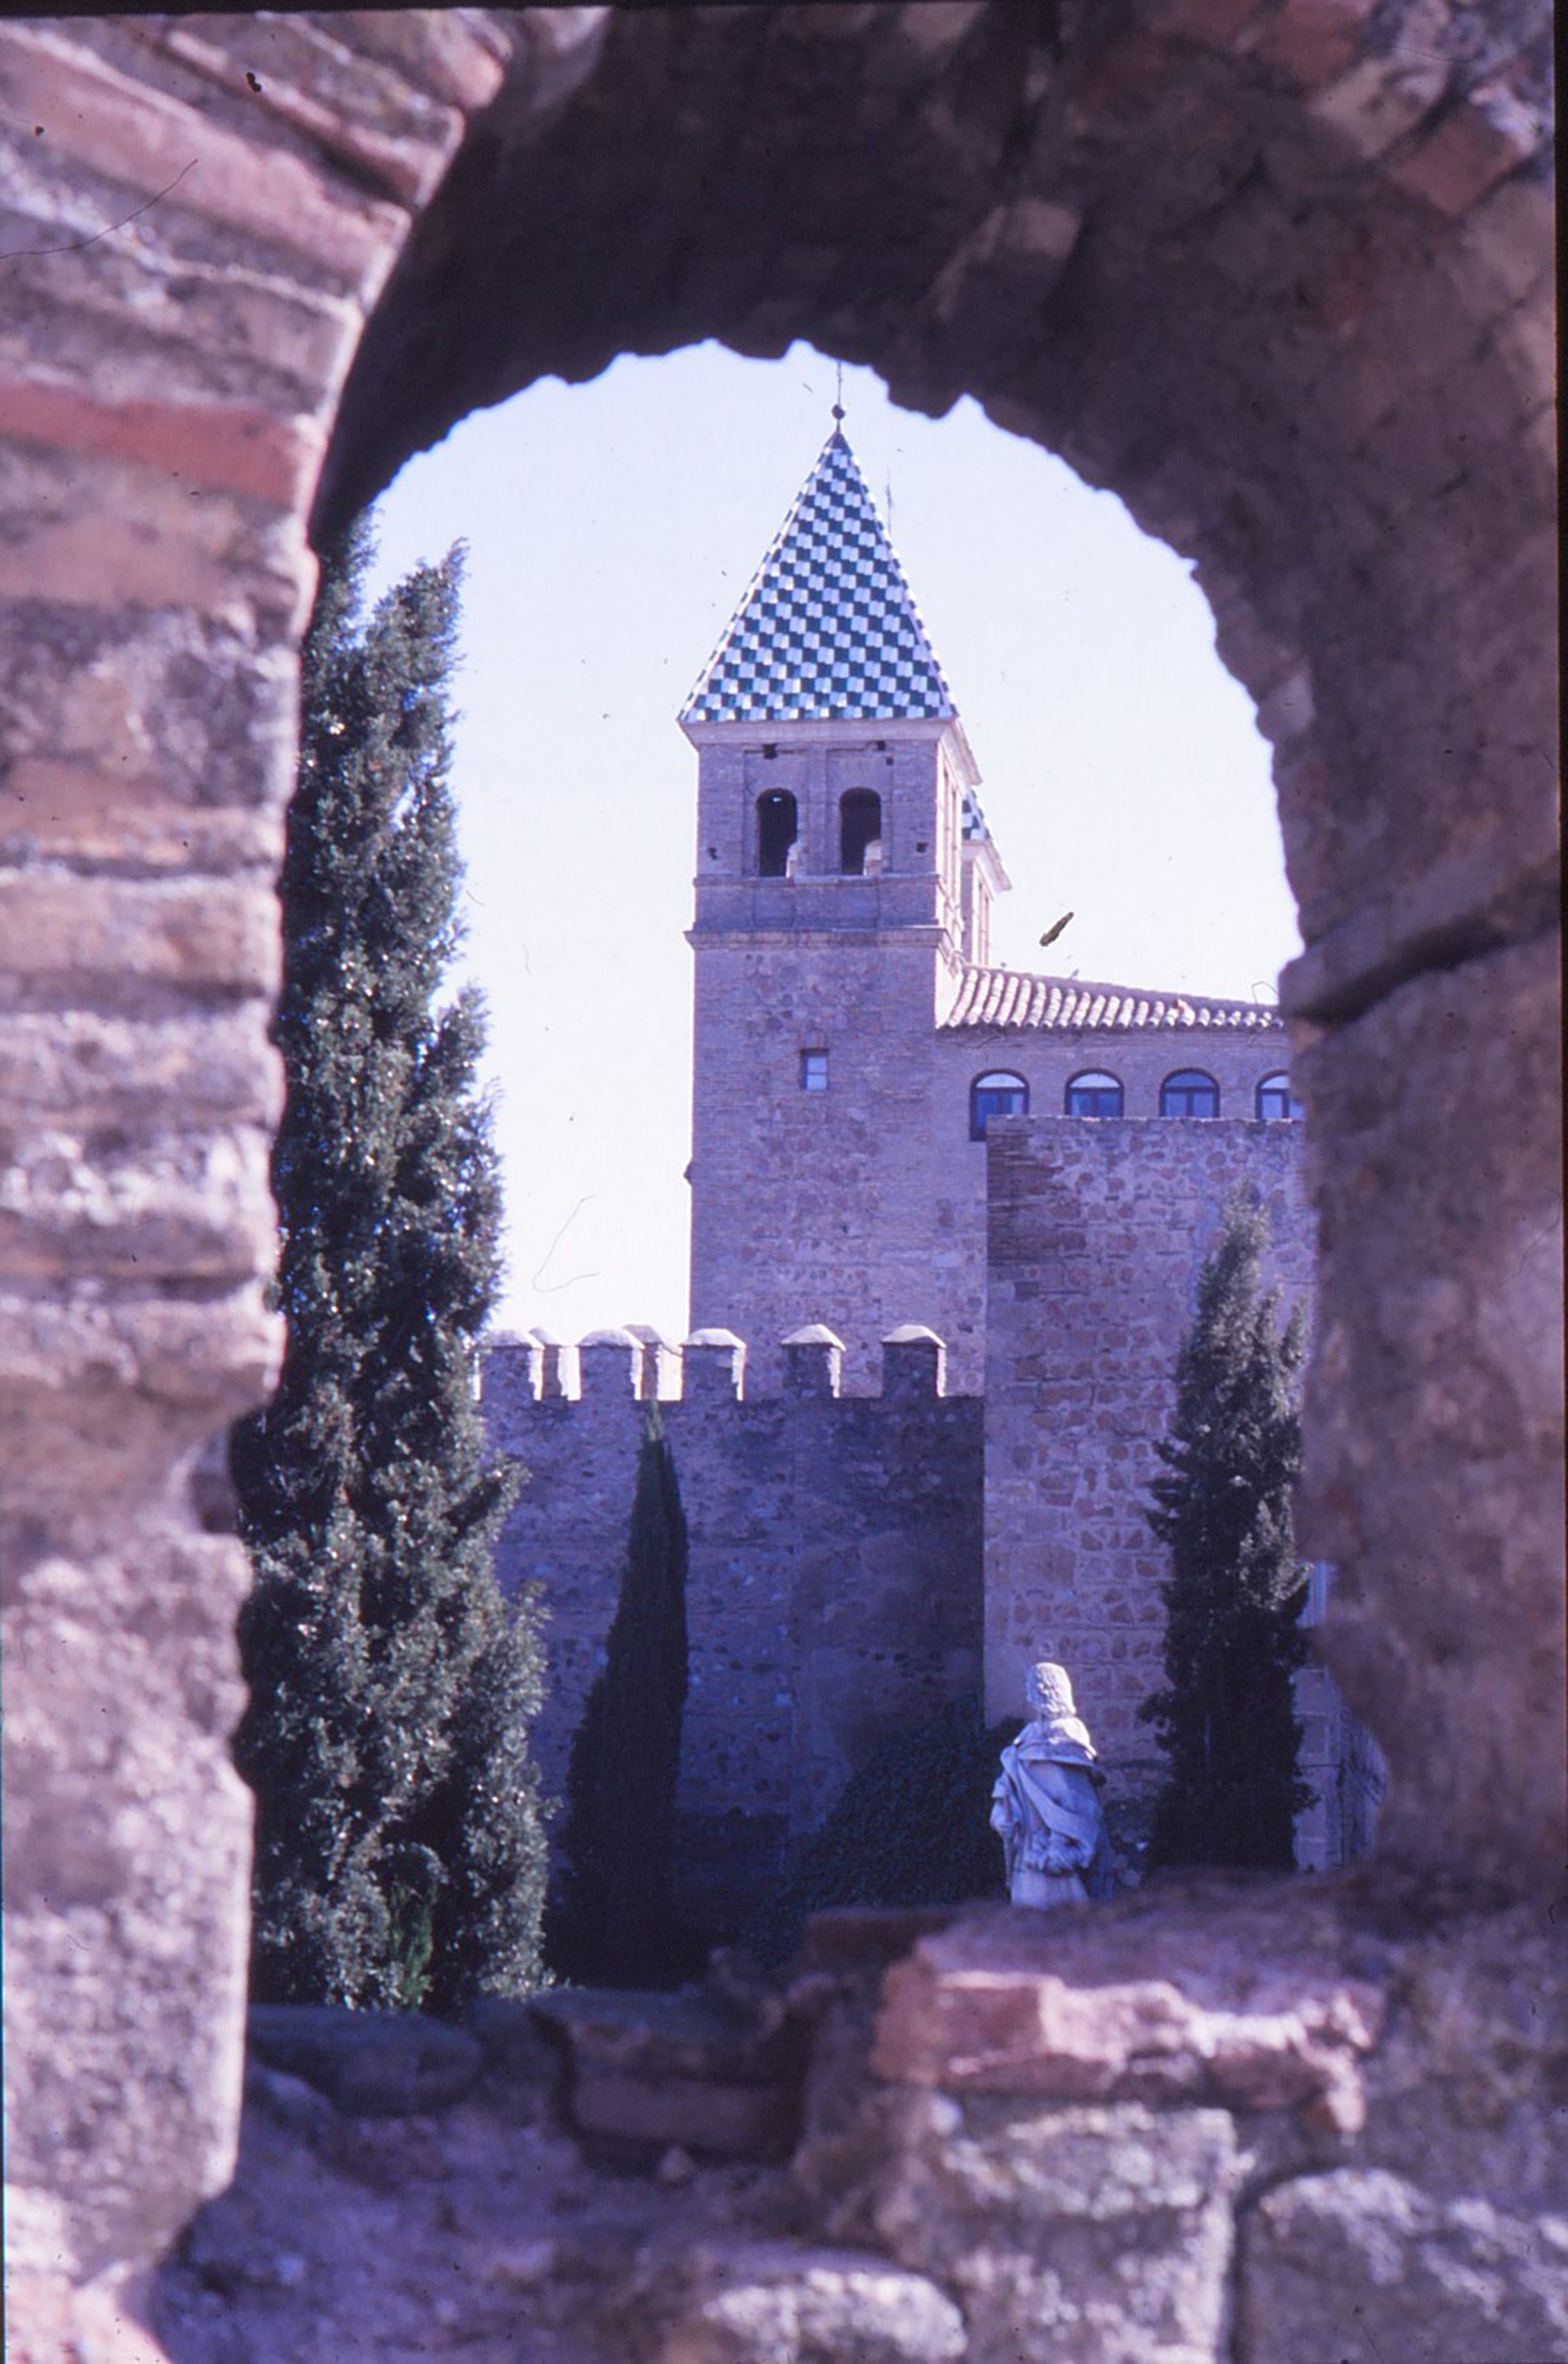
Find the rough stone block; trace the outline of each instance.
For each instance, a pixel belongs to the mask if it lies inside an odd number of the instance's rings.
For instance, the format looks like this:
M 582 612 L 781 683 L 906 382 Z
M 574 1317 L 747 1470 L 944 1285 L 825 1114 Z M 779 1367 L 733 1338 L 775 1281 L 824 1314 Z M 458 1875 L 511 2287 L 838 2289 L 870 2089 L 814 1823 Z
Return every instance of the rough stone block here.
M 1514 2364 L 1568 2354 L 1568 2221 L 1542 2215 L 1520 2220 L 1481 2194 L 1446 2204 L 1436 2202 L 1416 2184 L 1380 2169 L 1345 2167 L 1271 2191 L 1242 2219 L 1236 2352 L 1240 2364 L 1317 2364 L 1327 2357 L 1464 2358 L 1466 2364 Z
M 795 2096 L 783 2089 L 667 2075 L 643 2078 L 584 2064 L 573 2081 L 569 2104 L 572 2123 L 583 2135 L 625 2144 L 679 2145 L 688 2150 L 712 2156 L 777 2160 L 788 2156 L 797 2124 L 798 2105 Z
M 957 1919 L 947 1930 L 923 1939 L 887 1975 L 873 2057 L 879 2075 L 950 2091 L 1005 2091 L 1078 2101 L 1198 2102 L 1258 2112 L 1321 2106 L 1348 2125 L 1362 2116 L 1361 2069 L 1382 2024 L 1384 2003 L 1373 1978 L 1346 1974 L 1330 1927 L 1295 1935 L 1294 1951 L 1278 1959 L 1279 1891 L 1216 1879 L 1180 1899 L 1171 1888 L 1104 1908 L 1038 1917 L 1002 1908 Z M 1141 1967 L 1151 1913 L 1160 1914 L 1159 1969 Z
M 939 1398 L 944 1393 L 946 1352 L 942 1339 L 922 1324 L 905 1324 L 883 1339 L 883 1393 L 884 1400 L 916 1401 Z
M 0 640 L 0 690 L 6 699 L 14 755 L 98 775 L 108 763 L 153 780 L 171 801 L 278 824 L 294 786 L 297 708 L 297 663 L 281 641 L 257 641 L 248 619 L 136 609 L 102 611 L 75 600 L 50 605 L 30 595 L 9 610 Z
M 313 491 L 325 444 L 324 431 L 311 419 L 228 405 L 124 399 L 109 405 L 57 378 L 35 376 L 0 378 L 0 431 L 57 452 L 93 455 L 177 478 L 186 486 L 219 487 L 285 507 L 305 506 Z
M 250 2053 L 272 2069 L 301 2080 L 327 2096 L 345 2116 L 382 2117 L 420 2114 L 446 2108 L 469 2092 L 485 2057 L 483 2045 L 472 2035 L 410 2013 L 399 2014 L 305 2005 L 252 2005 L 246 2019 Z
M 282 861 L 282 815 L 189 803 L 169 794 L 163 783 L 139 775 L 106 773 L 39 756 L 24 756 L 12 766 L 0 812 L 0 862 L 60 861 L 80 867 L 143 875 L 150 871 L 229 875 L 251 872 L 270 886 Z
M 1234 2124 L 1223 2111 L 1029 2106 L 1010 2098 L 958 2102 L 930 2094 L 907 2103 L 873 2206 L 877 2234 L 901 2263 L 942 2281 L 962 2302 L 973 2364 L 1213 2364 L 1225 2321 L 1232 2242 L 1230 2202 L 1240 2174 Z
M 0 366 L 20 379 L 46 366 L 50 380 L 91 386 L 97 397 L 185 404 L 205 400 L 319 419 L 324 416 L 323 390 L 339 385 L 363 322 L 359 306 L 333 291 L 289 284 L 190 253 L 152 257 L 143 241 L 130 253 L 113 239 L 86 250 L 69 273 L 50 248 L 60 240 L 59 193 L 31 152 L 0 147 L 0 173 L 10 182 L 15 245 L 7 251 L 8 302 L 0 328 Z
M 37 443 L 14 447 L 11 463 L 13 530 L 0 551 L 0 597 L 87 609 L 184 609 L 248 638 L 288 638 L 304 627 L 316 575 L 299 522 L 277 504 L 217 488 L 183 485 L 177 473 L 161 474 L 106 456 L 46 452 Z
M 509 46 L 502 28 L 478 17 L 467 21 L 449 12 L 399 13 L 349 11 L 338 17 L 336 29 L 360 51 L 386 59 L 406 78 L 472 112 L 493 97 L 504 73 Z M 579 39 L 594 29 L 590 25 L 571 28 Z
M 791 1396 L 837 1398 L 840 1392 L 844 1342 L 824 1324 L 813 1323 L 788 1333 L 782 1342 L 784 1391 Z
M 642 2364 L 955 2364 L 968 2353 L 962 2319 L 951 2299 L 922 2276 L 900 2270 L 873 2254 L 752 2240 L 706 2244 L 675 2254 L 649 2255 L 606 2303 L 600 2319 L 619 2354 Z
M 264 27 L 236 26 L 231 18 L 195 17 L 161 31 L 168 50 L 224 87 L 250 92 L 262 106 L 385 196 L 411 208 L 429 196 L 462 135 L 463 117 L 453 107 L 439 106 L 356 46 L 348 46 L 324 27 L 273 17 Z
M 18 1287 L 0 1291 L 6 1354 L 0 1377 L 0 1503 L 23 1532 L 39 1520 L 42 1533 L 121 1532 L 163 1495 L 174 1472 L 218 1430 L 262 1399 L 274 1381 L 283 1339 L 282 1318 L 267 1306 L 261 1283 L 183 1301 L 160 1286 L 106 1290 L 88 1280 L 46 1291 Z
M 1314 89 L 1350 71 L 1365 38 L 1368 20 L 1374 13 L 1375 0 L 1284 0 L 1269 17 L 1257 44 L 1257 55 L 1271 66 L 1280 69 L 1298 86 Z
M 34 1280 L 96 1278 L 151 1286 L 161 1279 L 241 1283 L 270 1258 L 276 1235 L 268 1183 L 269 1137 L 261 1130 L 130 1138 L 108 1128 L 98 1133 L 52 1129 L 24 1139 L 0 1173 L 0 1256 L 12 1277 Z
M 143 1528 L 133 1549 L 73 1564 L 58 1555 L 25 1559 L 26 1531 L 8 1526 L 4 1544 L 9 1586 L 5 1640 L 7 2177 L 53 2195 L 60 2214 L 47 2264 L 85 2279 L 127 2259 L 151 2258 L 232 2166 L 241 2074 L 239 2026 L 246 1968 L 250 1800 L 228 1761 L 228 1734 L 240 1704 L 232 1622 L 250 1570 L 237 1544 L 175 1536 L 150 1548 Z
M 1535 153 L 1544 139 L 1542 122 L 1504 83 L 1491 83 L 1466 93 L 1392 172 L 1392 177 L 1402 186 L 1451 217 L 1462 215 Z
M 150 881 L 72 879 L 56 873 L 0 875 L 0 987 L 78 996 L 87 1003 L 123 997 L 131 982 L 193 992 L 271 996 L 280 978 L 280 934 L 275 897 L 267 887 L 185 878 Z
M 1450 66 L 1441 56 L 1412 50 L 1409 54 L 1387 53 L 1367 57 L 1322 88 L 1312 100 L 1313 113 L 1366 162 L 1379 158 L 1436 107 L 1449 84 Z
M 147 198 L 200 214 L 270 246 L 280 247 L 329 267 L 366 304 L 378 293 L 407 223 L 400 209 L 337 185 L 302 160 L 203 120 L 195 110 L 110 66 L 59 35 L 12 27 L 0 63 L 0 96 L 9 116 L 43 126 L 51 154 L 75 158 Z
M 1313 1359 L 1308 1372 L 1298 1541 L 1339 1570 L 1320 1646 L 1348 1701 L 1386 1750 L 1391 1783 L 1379 1828 L 1379 1847 L 1407 1859 L 1526 1889 L 1556 1874 L 1564 1823 L 1562 1239 L 1558 946 L 1552 936 L 1409 980 L 1361 1017 L 1308 1044 L 1296 1066 L 1314 1114 L 1307 1151 L 1323 1240 Z
M 137 1124 L 172 1129 L 199 1105 L 212 1122 L 274 1127 L 282 1106 L 282 1065 L 266 1038 L 267 1012 L 260 1001 L 236 1009 L 206 1009 L 174 1017 L 140 1019 L 83 1009 L 9 1011 L 0 1033 L 0 1121 L 17 1128 L 25 1107 L 29 1124 L 43 1126 L 67 1120 L 87 1129 Z

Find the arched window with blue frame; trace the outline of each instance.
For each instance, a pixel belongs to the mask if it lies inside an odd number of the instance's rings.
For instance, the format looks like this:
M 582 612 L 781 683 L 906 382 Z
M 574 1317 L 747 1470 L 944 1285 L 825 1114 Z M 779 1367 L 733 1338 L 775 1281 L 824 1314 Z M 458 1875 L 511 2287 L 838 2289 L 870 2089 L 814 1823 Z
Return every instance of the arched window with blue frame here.
M 1106 1071 L 1088 1070 L 1071 1078 L 1065 1087 L 1064 1111 L 1068 1116 L 1095 1119 L 1118 1119 L 1124 1115 L 1124 1090 L 1119 1079 Z
M 1009 1071 L 989 1071 L 973 1079 L 970 1093 L 970 1138 L 973 1141 L 984 1141 L 989 1122 L 996 1117 L 1028 1114 L 1029 1109 L 1029 1087 L 1024 1078 Z
M 1263 1076 L 1257 1085 L 1255 1100 L 1256 1115 L 1261 1121 L 1298 1121 L 1306 1115 L 1304 1105 L 1295 1097 L 1287 1072 L 1278 1071 Z
M 1162 1117 L 1217 1118 L 1219 1112 L 1219 1090 L 1216 1079 L 1205 1071 L 1188 1068 L 1175 1071 L 1165 1078 L 1161 1089 L 1160 1112 Z

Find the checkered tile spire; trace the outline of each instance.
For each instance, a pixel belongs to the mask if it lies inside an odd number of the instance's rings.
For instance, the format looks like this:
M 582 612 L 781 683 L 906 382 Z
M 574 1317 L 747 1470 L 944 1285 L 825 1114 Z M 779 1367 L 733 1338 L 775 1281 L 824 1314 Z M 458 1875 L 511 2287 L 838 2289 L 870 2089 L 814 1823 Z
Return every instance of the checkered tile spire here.
M 946 719 L 957 711 L 915 608 L 911 594 L 845 437 L 836 426 L 680 716 L 683 721 L 740 721 Z

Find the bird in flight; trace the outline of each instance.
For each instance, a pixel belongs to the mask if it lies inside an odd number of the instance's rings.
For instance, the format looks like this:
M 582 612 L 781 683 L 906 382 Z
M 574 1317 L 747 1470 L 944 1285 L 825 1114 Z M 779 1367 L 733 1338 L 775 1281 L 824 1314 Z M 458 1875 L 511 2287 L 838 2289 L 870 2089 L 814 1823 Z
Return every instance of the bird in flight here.
M 1040 936 L 1040 943 L 1042 948 L 1050 945 L 1059 938 L 1073 917 L 1074 913 L 1071 910 L 1062 917 Z

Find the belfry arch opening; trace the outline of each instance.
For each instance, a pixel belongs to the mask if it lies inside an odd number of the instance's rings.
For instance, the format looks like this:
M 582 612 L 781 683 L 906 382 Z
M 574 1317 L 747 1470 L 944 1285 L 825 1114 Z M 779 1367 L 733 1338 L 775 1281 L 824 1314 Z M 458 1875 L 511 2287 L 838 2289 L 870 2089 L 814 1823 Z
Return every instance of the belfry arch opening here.
M 788 790 L 769 790 L 758 798 L 755 809 L 756 846 L 756 865 L 758 876 L 776 878 L 788 875 L 798 835 L 798 815 L 795 797 Z
M 875 791 L 859 788 L 847 791 L 839 801 L 839 869 L 843 875 L 857 876 L 865 874 L 874 862 L 879 867 L 882 854 L 882 802 Z

